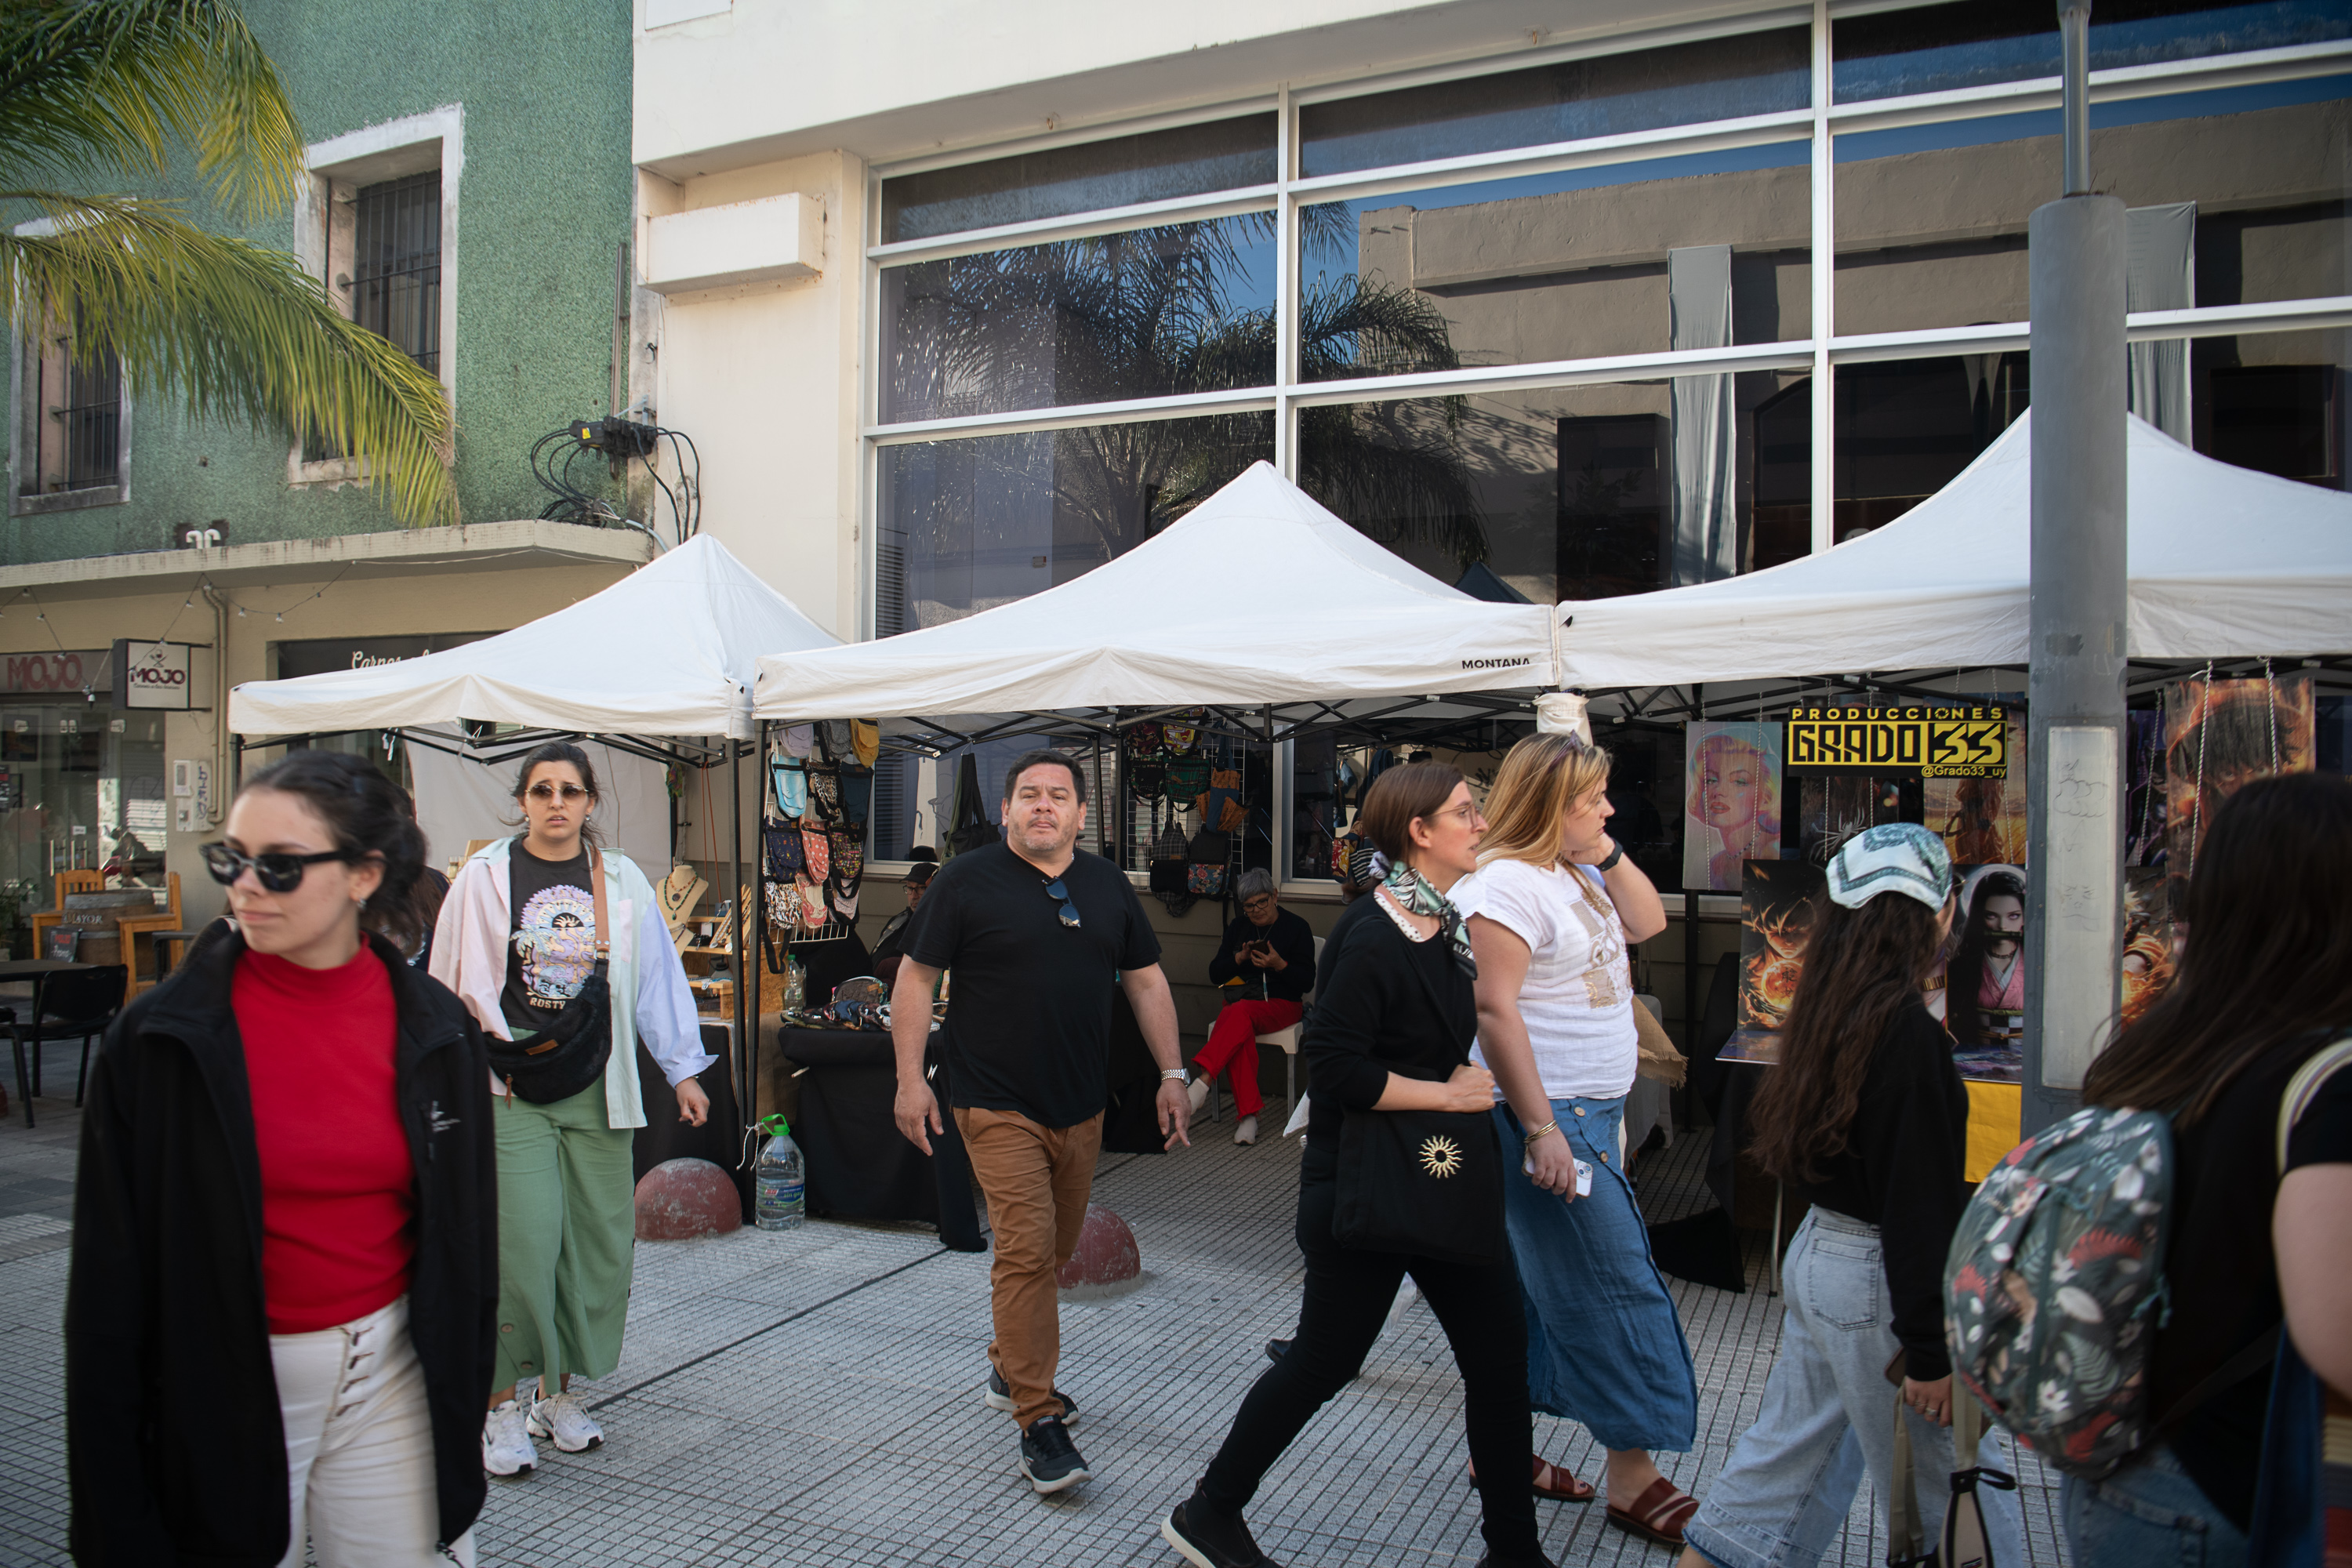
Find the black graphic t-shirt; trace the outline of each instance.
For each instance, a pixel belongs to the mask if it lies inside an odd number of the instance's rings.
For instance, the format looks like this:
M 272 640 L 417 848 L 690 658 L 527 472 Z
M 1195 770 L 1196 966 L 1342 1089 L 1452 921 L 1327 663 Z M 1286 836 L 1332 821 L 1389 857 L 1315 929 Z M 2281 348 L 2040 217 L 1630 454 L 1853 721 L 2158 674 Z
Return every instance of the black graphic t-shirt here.
M 501 995 L 501 1012 L 511 1029 L 537 1032 L 547 1027 L 578 992 L 593 969 L 596 939 L 591 868 L 586 850 L 566 862 L 547 861 L 529 853 L 518 838 L 509 852 L 510 935 L 507 978 Z

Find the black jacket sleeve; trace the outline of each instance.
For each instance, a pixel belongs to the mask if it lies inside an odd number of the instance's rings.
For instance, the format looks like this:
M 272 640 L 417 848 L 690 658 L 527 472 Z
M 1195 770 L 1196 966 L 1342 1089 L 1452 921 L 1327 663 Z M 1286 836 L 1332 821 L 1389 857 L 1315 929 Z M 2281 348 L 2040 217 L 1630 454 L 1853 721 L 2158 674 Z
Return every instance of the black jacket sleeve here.
M 79 1564 L 175 1563 L 179 1552 L 158 1515 L 143 1437 L 152 1417 L 143 1402 L 152 1379 L 142 1318 L 148 1289 L 137 1230 L 129 1117 L 118 1079 L 115 1050 L 102 1048 L 92 1061 L 79 1136 L 66 1308 L 65 1369 L 70 1551 Z
M 1219 947 L 1208 964 L 1208 978 L 1211 985 L 1221 986 L 1238 977 L 1244 978 L 1237 956 L 1239 946 L 1253 939 L 1257 929 L 1244 915 L 1227 924 Z
M 1894 1310 L 1893 1329 L 1906 1352 L 1908 1376 L 1930 1382 L 1951 1372 L 1944 1331 L 1942 1289 L 1945 1263 L 1965 1202 L 1965 1092 L 1950 1062 L 1948 1039 L 1923 1007 L 1906 1011 L 1874 1062 L 1860 1109 L 1856 1135 L 1872 1190 L 1881 1195 L 1880 1220 L 1884 1264 Z
M 1344 920 L 1327 946 L 1326 963 L 1318 986 L 1318 1000 L 1311 1026 L 1302 1033 L 1301 1048 L 1308 1062 L 1314 1092 L 1349 1110 L 1370 1110 L 1386 1091 L 1391 1068 L 1372 1054 L 1384 1025 L 1393 1016 L 1402 985 L 1410 982 L 1402 966 L 1402 955 L 1383 952 L 1382 934 L 1394 931 L 1386 920 Z

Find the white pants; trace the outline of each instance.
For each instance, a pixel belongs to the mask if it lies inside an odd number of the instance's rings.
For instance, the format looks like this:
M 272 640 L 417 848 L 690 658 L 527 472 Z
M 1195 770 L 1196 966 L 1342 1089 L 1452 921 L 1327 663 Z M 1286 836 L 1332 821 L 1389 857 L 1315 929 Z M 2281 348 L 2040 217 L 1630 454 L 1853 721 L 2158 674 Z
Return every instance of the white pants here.
M 444 1552 L 439 1547 L 433 1442 L 424 1376 L 408 1331 L 408 1302 L 405 1296 L 363 1319 L 317 1332 L 270 1336 L 287 1446 L 291 1533 L 289 1551 L 278 1568 L 302 1568 L 306 1534 L 320 1568 L 422 1568 L 451 1563 L 472 1568 L 475 1559 L 470 1529 Z

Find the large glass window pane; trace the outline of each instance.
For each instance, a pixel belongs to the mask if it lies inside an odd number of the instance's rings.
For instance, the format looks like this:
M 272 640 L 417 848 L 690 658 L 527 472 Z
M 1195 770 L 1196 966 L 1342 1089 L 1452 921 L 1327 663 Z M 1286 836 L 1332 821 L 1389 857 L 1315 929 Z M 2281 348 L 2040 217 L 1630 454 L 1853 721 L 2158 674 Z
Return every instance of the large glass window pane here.
M 2352 142 L 2352 76 L 2093 105 L 2091 165 L 2096 187 L 2123 198 L 2132 211 L 2130 298 L 2133 310 L 2273 301 L 2352 292 L 2347 246 L 2347 142 Z M 2059 193 L 2060 116 L 2053 110 L 1840 136 L 1837 140 L 1837 330 L 1840 336 L 2028 319 L 2027 221 L 2032 210 Z
M 1075 578 L 1149 538 L 1256 460 L 1272 458 L 1273 416 L 1263 413 L 1117 425 L 890 446 L 880 450 L 877 630 L 880 637 L 944 624 Z
M 1519 71 L 1480 76 L 1306 106 L 1300 112 L 1301 171 L 1307 177 L 1804 108 L 1810 103 L 1808 31 L 1791 28 L 1579 59 Z
M 1834 541 L 1843 542 L 1894 520 L 1948 483 L 2024 412 L 2030 395 L 2029 356 L 2014 353 L 1843 365 L 1834 372 L 1835 432 L 1833 458 Z M 1803 378 L 1791 390 L 1809 403 L 1810 378 Z
M 883 183 L 881 236 L 886 243 L 924 238 L 982 228 L 1270 184 L 1276 178 L 1275 116 L 1263 114 L 1064 146 L 888 179 Z
M 1832 100 L 1842 103 L 2056 76 L 2062 67 L 2054 6 L 2046 0 L 1963 0 L 1951 4 L 1889 11 L 1837 21 L 1832 29 Z M 2352 36 L 2352 14 L 2337 0 L 2259 0 L 2252 4 L 2216 5 L 2210 0 L 2100 0 L 2092 14 L 2089 65 L 2097 70 L 2325 41 Z
M 1299 414 L 1301 484 L 1323 504 L 1418 567 L 1476 595 L 1542 603 L 1612 596 L 1733 574 L 1795 558 L 1810 548 L 1810 421 L 1801 380 L 1769 372 L 1304 409 Z
M 2158 375 L 2186 361 L 2189 381 L 2187 416 L 2163 423 L 2170 434 L 2186 436 L 2197 450 L 2223 461 L 2332 489 L 2352 489 L 2345 458 L 2352 417 L 2347 399 L 2347 367 L 2352 367 L 2352 331 L 2333 331 L 2200 339 L 2183 343 L 2133 345 L 2135 392 L 2147 380 L 2148 360 Z
M 1269 384 L 1275 380 L 1275 218 L 1265 212 L 1024 247 L 886 268 L 882 275 L 881 419 L 892 423 Z
M 1809 143 L 1800 142 L 1417 191 L 1304 208 L 1300 373 L 1308 381 L 1801 339 L 1811 330 Z

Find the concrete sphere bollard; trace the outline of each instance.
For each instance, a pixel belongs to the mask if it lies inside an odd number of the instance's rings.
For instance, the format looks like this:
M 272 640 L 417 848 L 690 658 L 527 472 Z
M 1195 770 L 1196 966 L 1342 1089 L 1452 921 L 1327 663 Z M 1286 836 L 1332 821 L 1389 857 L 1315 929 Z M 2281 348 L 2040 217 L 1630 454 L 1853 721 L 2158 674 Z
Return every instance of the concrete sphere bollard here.
M 635 1189 L 635 1236 L 638 1240 L 656 1241 L 690 1239 L 725 1234 L 740 1228 L 740 1196 L 730 1176 L 715 1163 L 699 1158 L 683 1157 L 667 1161 L 648 1172 Z
M 1135 1288 L 1141 1277 L 1139 1253 L 1131 1230 L 1114 1212 L 1100 1205 L 1089 1204 L 1078 1244 L 1071 1258 L 1056 1273 L 1060 1296 L 1066 1300 L 1086 1300 L 1117 1295 Z

